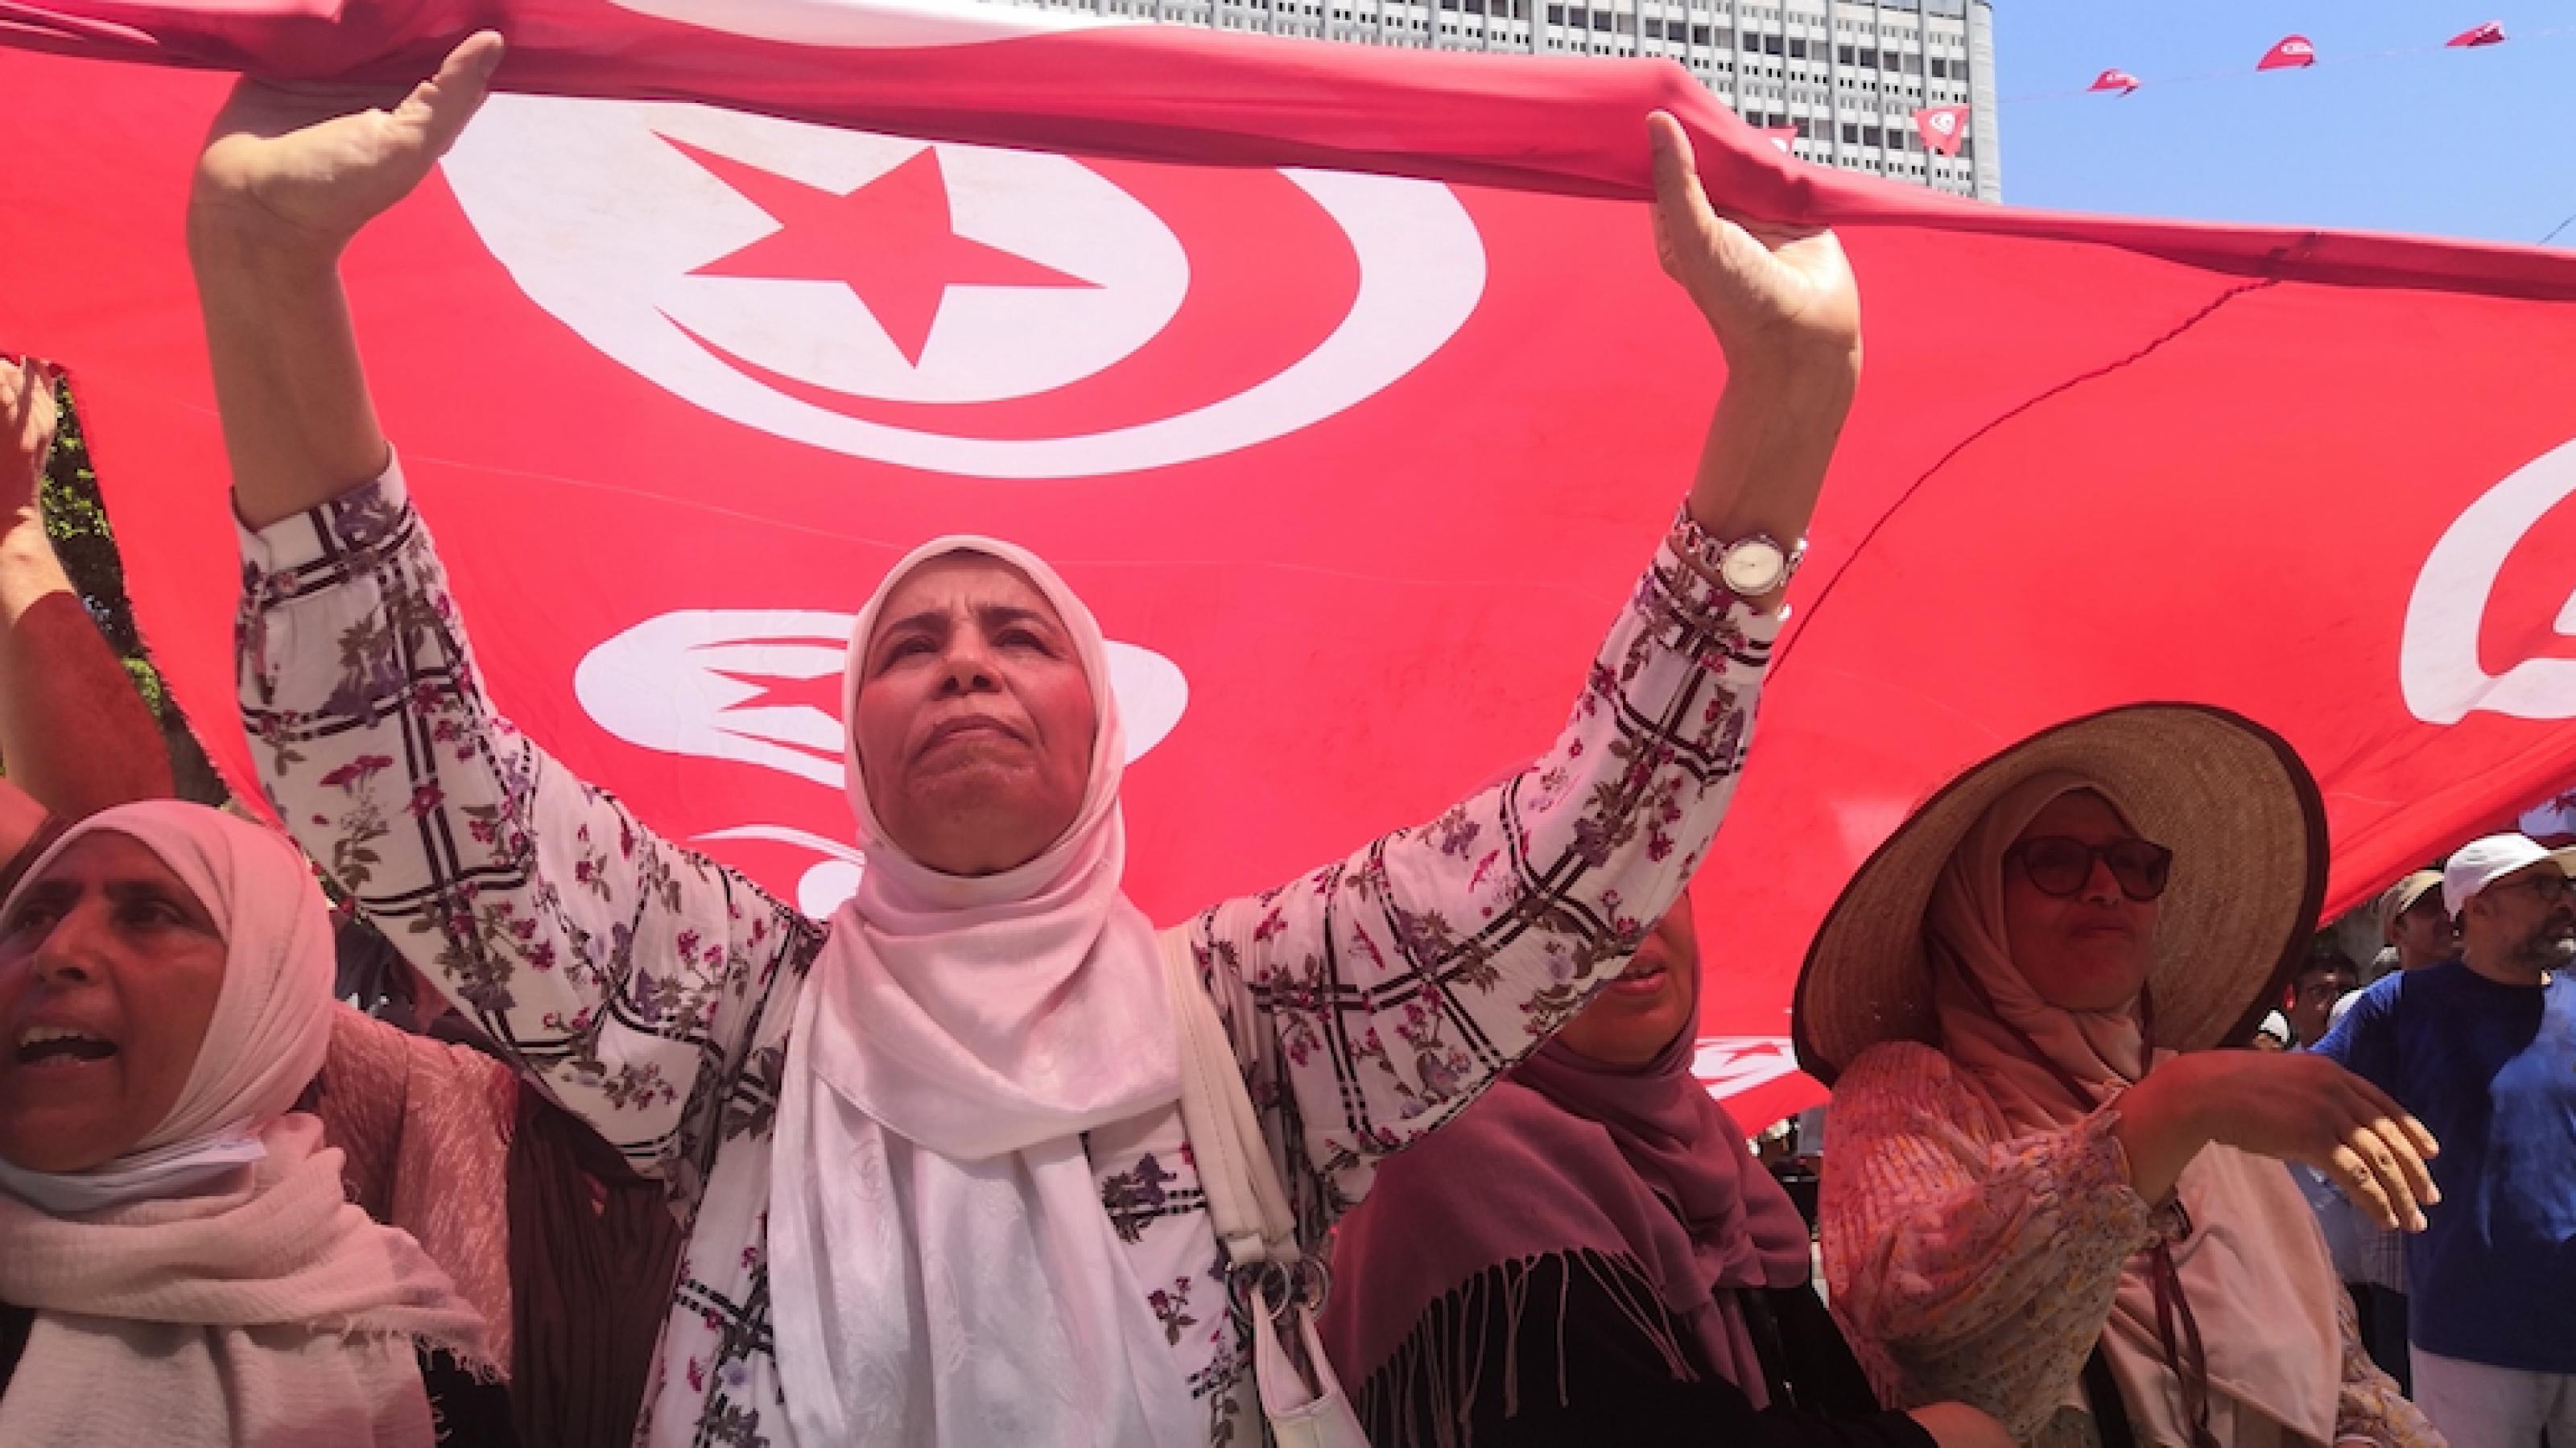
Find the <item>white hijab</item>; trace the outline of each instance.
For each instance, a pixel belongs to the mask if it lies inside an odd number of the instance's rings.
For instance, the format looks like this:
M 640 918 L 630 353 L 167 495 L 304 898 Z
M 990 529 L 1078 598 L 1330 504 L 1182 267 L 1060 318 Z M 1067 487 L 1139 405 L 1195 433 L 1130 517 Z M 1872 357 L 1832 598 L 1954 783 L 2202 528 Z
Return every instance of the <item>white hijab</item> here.
M 68 831 L 25 875 L 0 916 L 74 843 L 93 833 L 118 832 L 149 848 L 212 916 L 225 943 L 225 972 L 200 1048 L 173 1108 L 129 1155 L 85 1173 L 0 1172 L 0 1301 L 38 1311 L 24 1354 L 0 1399 L 0 1443 L 252 1445 L 328 1441 L 410 1448 L 434 1437 L 413 1345 L 446 1346 L 470 1367 L 483 1367 L 484 1323 L 407 1234 L 372 1222 L 342 1195 L 340 1151 L 322 1146 L 319 1122 L 289 1109 L 319 1068 L 329 1045 L 333 949 L 327 914 L 302 858 L 279 835 L 192 803 L 160 801 L 107 810 Z
M 775 1151 L 768 1240 L 784 1401 L 795 1443 L 899 1448 L 1175 1448 L 1205 1440 L 1204 1414 L 1194 1403 L 1100 1200 L 1081 1134 L 1178 1100 L 1177 1043 L 1150 922 L 1121 894 L 1125 836 L 1118 798 L 1125 748 L 1098 624 L 1062 580 L 1033 554 L 990 538 L 943 537 L 893 567 L 854 625 L 843 703 L 852 722 L 870 637 L 888 596 L 920 563 L 960 551 L 988 555 L 1018 568 L 1051 603 L 1074 641 L 1099 711 L 1088 781 L 1074 824 L 1035 860 L 1000 874 L 966 879 L 928 869 L 889 838 L 869 802 L 853 739 L 845 762 L 867 866 L 856 895 L 838 911 L 795 1010 Z

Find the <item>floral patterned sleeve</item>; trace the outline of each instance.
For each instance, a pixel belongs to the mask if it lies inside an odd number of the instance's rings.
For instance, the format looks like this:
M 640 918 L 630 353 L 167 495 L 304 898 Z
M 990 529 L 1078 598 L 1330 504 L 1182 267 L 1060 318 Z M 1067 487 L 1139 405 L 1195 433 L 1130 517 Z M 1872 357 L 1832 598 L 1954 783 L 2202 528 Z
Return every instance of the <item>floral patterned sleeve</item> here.
M 359 902 L 390 941 L 513 1056 L 523 1071 L 643 1170 L 668 1176 L 683 1202 L 696 1191 L 724 1123 L 763 1111 L 782 1062 L 748 1050 L 772 982 L 810 957 L 813 926 L 750 883 L 644 830 L 617 799 L 571 776 L 491 707 L 428 532 L 391 466 L 385 475 L 309 512 L 241 537 L 246 572 L 238 638 L 240 706 L 269 798 L 304 848 Z
M 2360 1336 L 2356 1310 L 2348 1293 L 2337 1291 L 2336 1303 L 2341 1345 L 2342 1379 L 2339 1390 L 2336 1431 L 2336 1443 L 2367 1443 L 2382 1448 L 2444 1448 L 2445 1440 L 2413 1403 L 2404 1396 L 2396 1382 L 2372 1361 Z
M 2117 1113 L 2108 1106 L 2061 1132 L 2006 1139 L 2002 1125 L 1956 1078 L 1948 1058 L 1925 1046 L 1892 1042 L 1865 1051 L 1837 1081 L 1828 1124 L 1819 1223 L 1830 1302 L 1883 1399 L 1900 1408 L 1956 1399 L 1991 1413 L 2020 1441 L 2031 1442 L 2056 1411 L 2106 1324 L 2125 1260 L 2155 1239 L 2150 1206 L 2129 1186 L 2125 1156 L 2112 1132 Z
M 1668 540 L 1618 616 L 1556 744 L 1523 771 L 1418 827 L 1399 830 L 1289 884 L 1213 907 L 1193 923 L 1198 960 L 1233 1037 L 1274 1156 L 1310 1242 L 1365 1193 L 1377 1161 L 1444 1123 L 1577 1011 L 1595 988 L 1615 976 L 1700 863 L 1735 787 L 1777 625 L 1683 564 Z

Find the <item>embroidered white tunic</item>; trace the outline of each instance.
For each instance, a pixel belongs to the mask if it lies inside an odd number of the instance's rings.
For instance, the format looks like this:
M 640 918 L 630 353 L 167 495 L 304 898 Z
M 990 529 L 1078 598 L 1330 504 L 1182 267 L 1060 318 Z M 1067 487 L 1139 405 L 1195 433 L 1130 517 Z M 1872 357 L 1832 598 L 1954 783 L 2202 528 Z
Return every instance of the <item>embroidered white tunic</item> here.
M 570 775 L 491 707 L 427 531 L 392 469 L 385 477 L 244 539 L 240 701 L 271 800 L 306 848 L 406 955 L 514 1056 L 527 1075 L 668 1188 L 690 1235 L 639 1438 L 656 1443 L 745 1447 L 784 1442 L 765 1259 L 771 1137 L 795 996 L 823 928 L 738 874 L 656 836 L 610 795 Z M 1449 1119 L 1613 977 L 1698 865 L 1734 788 L 1776 626 L 1680 563 L 1667 541 L 1619 614 L 1555 745 L 1512 780 L 1277 888 L 1218 904 L 1192 921 L 1192 940 L 1309 1243 L 1364 1194 L 1377 1162 Z M 1101 1197 L 1217 1444 L 1254 1444 L 1266 1437 L 1178 1109 L 1168 1108 L 1086 1138 Z

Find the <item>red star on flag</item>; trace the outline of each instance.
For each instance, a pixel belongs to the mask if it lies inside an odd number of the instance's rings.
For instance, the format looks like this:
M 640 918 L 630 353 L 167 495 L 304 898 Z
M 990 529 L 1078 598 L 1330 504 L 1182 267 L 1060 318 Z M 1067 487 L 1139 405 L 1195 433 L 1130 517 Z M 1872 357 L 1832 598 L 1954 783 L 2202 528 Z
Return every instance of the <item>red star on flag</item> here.
M 956 233 L 937 152 L 929 147 L 846 195 L 814 187 L 664 135 L 666 141 L 777 221 L 780 229 L 690 273 L 722 277 L 841 281 L 859 297 L 909 363 L 918 366 L 950 287 L 1093 288 L 1096 284 Z

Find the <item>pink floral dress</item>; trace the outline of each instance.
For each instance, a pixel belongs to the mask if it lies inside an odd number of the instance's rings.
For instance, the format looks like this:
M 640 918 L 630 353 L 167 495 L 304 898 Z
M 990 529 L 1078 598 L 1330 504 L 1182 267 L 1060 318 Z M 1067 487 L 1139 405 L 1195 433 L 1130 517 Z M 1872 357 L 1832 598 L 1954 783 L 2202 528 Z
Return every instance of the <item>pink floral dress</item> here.
M 667 1187 L 690 1234 L 641 1435 L 655 1443 L 748 1447 L 783 1442 L 765 1255 L 771 1137 L 795 996 L 824 929 L 738 874 L 657 836 L 610 795 L 570 775 L 491 706 L 427 529 L 391 471 L 318 509 L 243 538 L 245 585 L 239 635 L 241 708 L 273 801 L 298 838 L 415 964 L 516 1058 L 521 1071 Z M 1394 831 L 1291 883 L 1211 907 L 1192 922 L 1196 948 L 1309 1240 L 1361 1197 L 1379 1160 L 1447 1121 L 1614 975 L 1700 862 L 1739 775 L 1775 625 L 1683 565 L 1667 540 L 1615 620 L 1560 736 L 1530 770 L 1416 828 Z M 1088 1137 L 1103 1204 L 1218 1443 L 1255 1443 L 1265 1434 L 1246 1368 L 1248 1337 L 1226 1307 L 1219 1256 L 1176 1108 Z

